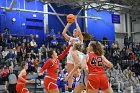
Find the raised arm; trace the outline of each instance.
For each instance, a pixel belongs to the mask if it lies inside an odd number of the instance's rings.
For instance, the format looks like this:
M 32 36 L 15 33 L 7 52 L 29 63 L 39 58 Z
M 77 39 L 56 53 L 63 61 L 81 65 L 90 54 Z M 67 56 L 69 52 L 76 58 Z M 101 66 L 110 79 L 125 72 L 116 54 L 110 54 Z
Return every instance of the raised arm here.
M 112 68 L 113 66 L 113 65 L 110 61 L 105 58 L 105 56 L 102 56 L 102 57 L 104 61 L 104 63 L 107 67 Z
M 62 34 L 65 38 L 65 39 L 69 41 L 70 40 L 70 36 L 66 33 L 71 24 L 69 23 L 68 22 L 64 29 L 62 33 Z
M 50 60 L 49 60 L 46 62 L 45 63 L 41 69 L 40 69 L 39 73 L 41 73 L 45 70 L 49 68 L 49 67 L 53 65 L 52 61 Z
M 61 60 L 65 57 L 69 50 L 72 45 L 71 44 L 59 55 L 58 56 L 58 60 Z
M 81 30 L 77 21 L 77 15 L 75 19 L 76 28 L 78 31 L 79 38 L 82 43 L 83 41 L 83 36 L 81 32 Z

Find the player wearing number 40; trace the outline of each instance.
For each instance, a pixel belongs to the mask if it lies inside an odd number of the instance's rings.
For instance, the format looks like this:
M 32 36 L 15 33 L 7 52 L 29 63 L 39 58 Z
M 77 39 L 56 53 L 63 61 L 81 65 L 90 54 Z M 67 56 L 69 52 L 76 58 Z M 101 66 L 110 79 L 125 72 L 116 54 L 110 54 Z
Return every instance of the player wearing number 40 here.
M 88 73 L 89 71 L 88 75 L 87 92 L 90 93 L 98 93 L 98 89 L 101 88 L 104 92 L 105 93 L 113 93 L 113 92 L 112 88 L 111 88 L 107 77 L 105 73 L 104 66 L 106 66 L 110 68 L 113 67 L 112 63 L 106 59 L 103 55 L 104 54 L 103 47 L 101 43 L 97 41 L 91 41 L 88 46 L 87 48 L 88 54 L 88 55 L 85 60 L 84 62 L 86 66 L 87 63 L 88 69 Z

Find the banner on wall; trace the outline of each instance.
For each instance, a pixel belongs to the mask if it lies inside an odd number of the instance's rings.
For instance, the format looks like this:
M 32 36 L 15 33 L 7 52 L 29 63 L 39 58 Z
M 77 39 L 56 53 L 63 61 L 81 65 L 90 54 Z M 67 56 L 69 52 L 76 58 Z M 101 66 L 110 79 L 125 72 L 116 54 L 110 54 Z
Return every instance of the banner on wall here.
M 119 24 L 120 24 L 120 15 L 114 14 L 112 14 L 112 23 Z

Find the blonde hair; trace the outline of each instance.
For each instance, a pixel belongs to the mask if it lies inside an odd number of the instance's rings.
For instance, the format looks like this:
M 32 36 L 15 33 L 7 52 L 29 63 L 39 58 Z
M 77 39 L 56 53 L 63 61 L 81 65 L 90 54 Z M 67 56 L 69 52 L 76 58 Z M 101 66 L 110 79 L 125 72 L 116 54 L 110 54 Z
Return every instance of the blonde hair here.
M 103 55 L 104 53 L 103 45 L 98 41 L 91 41 L 90 44 L 91 47 L 93 47 L 93 52 L 99 56 Z
M 77 51 L 82 51 L 82 45 L 79 43 L 75 43 L 74 45 L 74 49 L 79 50 Z

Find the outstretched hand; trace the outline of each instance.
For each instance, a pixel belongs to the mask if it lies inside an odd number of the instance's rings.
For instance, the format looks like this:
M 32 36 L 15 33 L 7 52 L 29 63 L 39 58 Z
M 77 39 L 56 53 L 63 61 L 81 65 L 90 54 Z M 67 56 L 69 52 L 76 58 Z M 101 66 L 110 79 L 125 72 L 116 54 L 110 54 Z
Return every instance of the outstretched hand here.
M 35 81 L 36 80 L 32 79 L 28 81 L 31 83 L 35 83 Z

